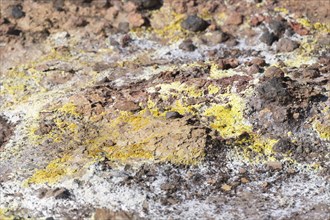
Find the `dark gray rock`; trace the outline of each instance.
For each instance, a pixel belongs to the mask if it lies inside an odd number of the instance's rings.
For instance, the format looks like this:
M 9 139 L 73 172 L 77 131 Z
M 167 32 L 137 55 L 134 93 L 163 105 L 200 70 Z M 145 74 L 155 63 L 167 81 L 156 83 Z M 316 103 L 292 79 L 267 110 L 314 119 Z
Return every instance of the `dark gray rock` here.
M 16 19 L 17 19 L 21 18 L 25 16 L 25 12 L 22 10 L 22 6 L 20 5 L 16 5 L 12 7 L 12 16 Z
M 137 3 L 140 8 L 143 9 L 153 9 L 160 8 L 162 5 L 162 1 L 160 0 L 133 0 L 133 2 Z
M 181 26 L 182 28 L 193 32 L 204 31 L 209 25 L 209 23 L 196 15 L 191 15 L 186 18 L 186 19 L 182 21 Z
M 268 45 L 269 46 L 271 46 L 274 42 L 278 40 L 278 38 L 275 34 L 271 33 L 267 30 L 260 36 L 259 40 L 264 43 Z
M 276 20 L 273 20 L 269 23 L 269 27 L 272 32 L 277 36 L 279 37 L 285 32 L 286 28 L 286 26 L 287 26 L 285 22 Z

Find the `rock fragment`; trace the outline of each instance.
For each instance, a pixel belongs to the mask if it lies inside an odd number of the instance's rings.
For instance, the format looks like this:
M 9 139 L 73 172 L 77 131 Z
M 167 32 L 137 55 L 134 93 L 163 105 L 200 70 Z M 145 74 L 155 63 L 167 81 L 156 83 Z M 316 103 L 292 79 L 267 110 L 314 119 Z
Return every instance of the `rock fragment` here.
M 12 12 L 11 10 L 12 16 L 16 19 L 17 19 L 21 18 L 25 16 L 25 12 L 21 9 L 23 9 L 21 5 L 15 5 L 14 7 L 13 5 Z
M 114 107 L 119 110 L 124 111 L 131 111 L 133 112 L 141 109 L 139 105 L 131 101 L 119 101 L 115 103 Z
M 229 35 L 224 32 L 220 31 L 214 31 L 210 33 L 207 33 L 204 37 L 206 41 L 211 43 L 212 45 L 216 45 L 222 43 L 226 41 L 230 38 Z
M 179 50 L 180 49 L 184 51 L 189 51 L 191 52 L 195 50 L 196 48 L 196 47 L 193 43 L 191 39 L 186 39 L 188 40 L 184 40 L 179 46 Z
M 280 68 L 273 66 L 270 67 L 266 69 L 268 70 L 266 70 L 264 75 L 266 75 L 264 76 L 268 78 L 275 77 L 283 77 L 284 75 L 284 73 Z
M 267 165 L 268 169 L 275 170 L 281 170 L 282 168 L 282 163 L 278 161 L 270 161 L 272 162 L 268 162 Z
M 259 66 L 256 64 L 251 65 L 248 69 L 248 73 L 251 74 L 255 74 L 259 72 L 260 70 Z
M 191 15 L 186 18 L 186 19 L 181 22 L 181 27 L 186 30 L 188 30 L 194 32 L 204 31 L 209 25 L 209 23 L 196 15 Z
M 158 8 L 162 6 L 162 1 L 160 0 L 133 0 L 133 2 L 134 2 L 142 9 L 153 9 Z
M 243 23 L 243 16 L 241 14 L 237 13 L 232 13 L 227 19 L 225 23 L 228 25 L 239 25 Z
M 259 40 L 264 43 L 268 45 L 269 46 L 271 46 L 274 42 L 278 40 L 278 38 L 275 34 L 271 33 L 267 30 L 260 36 Z
M 133 215 L 133 214 L 123 211 L 112 211 L 108 209 L 102 208 L 98 208 L 95 210 L 94 219 L 97 220 L 111 220 L 115 219 L 122 220 L 128 220 L 135 219 Z
M 289 52 L 293 51 L 299 47 L 299 44 L 296 42 L 290 39 L 286 38 L 281 38 L 283 39 L 280 39 L 276 46 L 277 46 L 276 49 L 277 52 Z
M 118 31 L 122 33 L 126 33 L 129 32 L 129 23 L 127 22 L 120 22 L 118 25 Z
M 227 184 L 223 184 L 221 187 L 222 190 L 226 191 L 230 191 L 232 188 L 233 187 Z
M 179 113 L 175 111 L 174 112 L 172 111 L 168 112 L 166 114 L 166 119 L 171 119 L 182 118 L 183 116 Z

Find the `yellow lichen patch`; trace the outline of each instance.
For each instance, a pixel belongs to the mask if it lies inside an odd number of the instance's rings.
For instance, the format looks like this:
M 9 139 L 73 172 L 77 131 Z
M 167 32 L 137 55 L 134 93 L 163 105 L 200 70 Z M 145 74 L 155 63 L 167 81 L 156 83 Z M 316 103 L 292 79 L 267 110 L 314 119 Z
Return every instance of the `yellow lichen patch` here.
M 316 130 L 319 135 L 320 138 L 326 140 L 330 140 L 330 116 L 328 115 L 323 119 L 323 123 L 322 123 L 318 120 L 315 121 L 313 125 L 314 129 L 315 130 Z
M 167 84 L 158 84 L 160 85 L 156 86 L 160 88 L 158 92 L 159 92 L 162 99 L 167 100 L 170 95 L 171 95 L 176 98 L 182 97 L 183 96 L 187 97 L 191 97 L 195 98 L 200 97 L 203 95 L 203 91 L 199 89 L 192 85 L 187 85 L 187 84 L 186 84 L 178 81 Z M 150 88 L 150 90 L 154 90 L 154 88 Z
M 0 96 L 6 96 L 6 100 L 7 98 L 10 104 L 10 102 L 14 103 L 26 101 L 32 94 L 45 91 L 45 88 L 40 85 L 41 80 L 46 74 L 37 71 L 32 68 L 22 66 L 14 69 L 7 72 L 1 80 L 2 84 L 0 91 Z
M 309 28 L 313 27 L 312 26 L 311 22 L 307 19 L 305 18 L 301 18 L 297 19 L 297 22 L 303 26 Z
M 219 87 L 212 84 L 211 83 L 208 87 L 208 93 L 212 95 L 216 94 L 220 91 Z
M 75 171 L 70 169 L 70 167 L 68 163 L 72 157 L 68 155 L 65 155 L 62 157 L 54 160 L 49 163 L 44 169 L 38 170 L 26 181 L 26 184 L 34 184 L 47 183 L 52 184 L 58 181 L 65 176 L 74 173 Z
M 279 140 L 266 138 L 260 136 L 256 134 L 250 133 L 250 134 L 236 140 L 234 144 L 242 150 L 243 149 L 242 155 L 241 156 L 250 163 L 261 163 L 269 161 L 273 161 L 276 159 L 272 156 L 274 155 L 273 147 L 278 141 Z M 285 159 L 287 160 L 291 160 L 289 157 Z
M 243 111 L 245 107 L 244 100 L 237 95 L 233 94 L 225 94 L 220 97 L 223 99 L 224 104 L 212 104 L 212 106 L 205 110 L 204 115 L 209 117 L 214 118 L 210 126 L 214 129 L 217 130 L 222 137 L 227 138 L 236 137 L 246 132 L 251 132 L 251 127 L 248 123 L 243 116 Z
M 317 23 L 313 24 L 313 28 L 317 31 L 323 32 L 330 33 L 330 23 L 326 24 L 325 24 L 319 22 L 315 22 Z
M 299 23 L 304 27 L 309 29 L 313 29 L 314 31 L 323 32 L 329 33 L 330 31 L 330 23 L 325 24 L 323 23 L 318 22 L 314 23 L 314 24 L 309 21 L 308 19 L 304 18 L 299 18 L 301 19 L 297 19 L 298 23 Z
M 70 115 L 79 117 L 80 115 L 77 111 L 77 106 L 74 104 L 70 102 L 66 103 L 56 110 L 58 111 L 65 114 L 70 114 Z
M 289 12 L 286 8 L 276 7 L 275 6 L 274 11 L 279 12 L 280 12 L 286 15 L 286 14 L 290 13 Z
M 190 114 L 195 115 L 197 110 L 201 107 L 200 106 L 199 104 L 192 105 L 184 104 L 181 100 L 177 100 L 173 105 L 171 105 L 169 110 L 168 111 L 175 111 L 183 115 L 190 113 Z M 163 115 L 161 116 L 165 116 L 165 115 L 167 111 L 165 111 Z
M 129 160 L 135 160 L 133 159 L 142 160 L 149 160 L 154 159 L 153 152 L 149 151 L 145 149 L 145 143 L 136 143 L 138 144 L 134 144 L 127 146 L 124 147 L 112 146 L 106 149 L 106 157 L 111 160 L 118 160 L 122 162 L 126 162 Z
M 71 61 L 69 60 L 73 57 L 72 56 L 69 50 L 63 51 L 61 51 L 61 52 L 53 48 L 52 48 L 50 52 L 46 55 L 40 58 L 39 62 L 42 62 L 52 60 Z M 82 51 L 79 52 L 82 53 Z
M 224 70 L 220 69 L 218 65 L 213 63 L 211 65 L 210 74 L 210 78 L 215 79 L 219 79 L 227 77 L 229 77 L 237 75 L 243 75 L 243 73 L 241 72 L 236 71 L 233 69 Z
M 221 25 L 220 26 L 224 24 L 228 16 L 225 14 L 227 13 L 221 12 L 219 14 L 215 16 L 215 20 L 217 25 Z
M 253 139 L 253 143 L 248 147 L 255 152 L 259 153 L 260 154 L 264 154 L 262 155 L 268 156 L 274 153 L 273 148 L 273 147 L 278 141 L 274 139 L 262 138 L 258 137 L 254 137 Z

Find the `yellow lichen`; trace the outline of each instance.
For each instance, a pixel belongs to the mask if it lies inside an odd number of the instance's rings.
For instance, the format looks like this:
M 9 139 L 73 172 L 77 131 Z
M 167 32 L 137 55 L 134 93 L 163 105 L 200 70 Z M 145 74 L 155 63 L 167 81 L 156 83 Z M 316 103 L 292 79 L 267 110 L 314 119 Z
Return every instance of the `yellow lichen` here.
M 224 70 L 220 69 L 218 65 L 214 63 L 211 64 L 210 74 L 210 78 L 215 79 L 219 79 L 227 77 L 229 77 L 237 75 L 243 75 L 243 73 L 238 71 L 236 71 L 233 69 Z
M 313 24 L 313 28 L 317 31 L 323 32 L 330 33 L 330 23 L 326 24 L 325 24 L 319 22 L 315 22 L 317 23 Z
M 216 94 L 220 91 L 219 87 L 212 84 L 211 83 L 208 87 L 208 93 L 212 95 Z
M 58 181 L 65 176 L 74 173 L 74 170 L 71 170 L 69 165 L 68 167 L 68 161 L 70 161 L 71 157 L 72 156 L 66 155 L 65 155 L 60 158 L 54 160 L 49 163 L 44 169 L 38 170 L 26 181 L 26 184 L 35 184 L 46 183 L 52 184 Z
M 141 143 L 133 144 L 128 146 L 122 147 L 115 146 L 111 146 L 106 149 L 106 157 L 111 160 L 118 160 L 123 162 L 127 162 L 127 160 L 135 159 L 142 160 L 150 159 L 154 159 L 153 152 L 149 151 L 145 149 L 145 143 Z
M 73 116 L 77 116 L 77 117 L 81 115 L 77 112 L 77 106 L 74 104 L 70 102 L 67 103 L 63 105 L 59 108 L 56 110 L 62 113 L 69 114 Z
M 320 138 L 326 140 L 330 140 L 330 121 L 323 123 L 323 124 L 318 121 L 315 123 L 314 124 L 314 128 L 317 132 L 318 133 Z
M 243 99 L 237 95 L 233 94 L 223 94 L 221 97 L 226 104 L 211 104 L 213 105 L 204 111 L 203 116 L 214 117 L 213 121 L 210 126 L 214 129 L 217 130 L 222 137 L 227 138 L 236 137 L 246 132 L 251 131 L 251 127 L 248 123 L 243 116 L 243 111 L 245 107 Z
M 249 133 L 249 134 L 236 140 L 235 141 L 235 145 L 241 149 L 243 149 L 242 155 L 243 159 L 247 160 L 250 163 L 263 163 L 269 161 L 275 161 L 273 147 L 278 141 L 279 140 L 266 138 L 253 133 Z M 287 160 L 291 160 L 292 159 L 288 157 L 284 158 Z
M 173 95 L 175 97 L 180 97 L 180 94 L 182 94 L 188 97 L 192 97 L 194 98 L 201 97 L 203 94 L 202 90 L 197 89 L 195 86 L 185 84 L 178 81 L 168 84 L 160 84 L 157 86 L 161 89 L 158 92 L 160 93 L 162 98 L 165 100 L 167 100 L 170 95 Z
M 312 27 L 312 25 L 310 21 L 308 19 L 304 18 L 300 18 L 296 20 L 298 21 L 297 22 L 303 26 L 304 27 L 308 28 Z
M 298 23 L 302 25 L 304 27 L 309 29 L 313 29 L 314 31 L 330 33 L 330 23 L 325 24 L 323 23 L 318 22 L 314 23 L 314 24 L 307 19 L 305 18 L 299 18 L 301 19 L 297 19 Z
M 0 91 L 0 96 L 6 96 L 9 102 L 7 103 L 14 103 L 23 102 L 27 100 L 32 94 L 46 91 L 46 89 L 40 85 L 40 83 L 45 74 L 37 71 L 30 67 L 26 67 L 20 66 L 22 67 L 15 68 L 7 72 L 1 80 L 2 84 Z
M 286 15 L 286 14 L 290 13 L 289 12 L 286 8 L 276 7 L 275 6 L 274 11 L 279 12 L 280 12 Z
M 216 24 L 220 26 L 224 24 L 228 16 L 225 14 L 227 13 L 221 12 L 219 14 L 215 16 L 215 18 Z

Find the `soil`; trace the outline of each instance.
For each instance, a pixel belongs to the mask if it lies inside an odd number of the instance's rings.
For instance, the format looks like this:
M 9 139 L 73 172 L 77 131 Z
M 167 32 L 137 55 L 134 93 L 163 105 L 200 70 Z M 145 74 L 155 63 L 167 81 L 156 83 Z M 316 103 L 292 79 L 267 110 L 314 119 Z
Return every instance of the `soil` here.
M 330 77 L 329 6 L 328 1 L 305 1 L 235 0 L 226 1 L 178 0 L 113 0 L 74 0 L 63 1 L 11 0 L 0 3 L 0 219 L 228 219 L 330 219 L 329 163 L 330 137 L 329 81 Z

